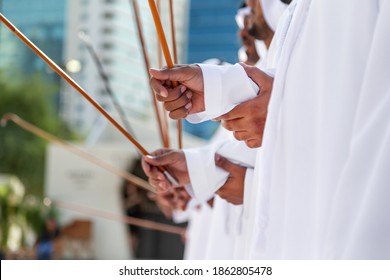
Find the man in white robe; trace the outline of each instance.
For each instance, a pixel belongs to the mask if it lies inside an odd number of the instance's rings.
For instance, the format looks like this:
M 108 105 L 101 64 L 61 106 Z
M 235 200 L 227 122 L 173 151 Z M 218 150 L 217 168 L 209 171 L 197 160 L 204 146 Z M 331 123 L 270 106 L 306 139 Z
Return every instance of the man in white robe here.
M 185 155 L 191 181 L 191 186 L 188 186 L 191 195 L 201 201 L 205 201 L 213 197 L 215 191 L 221 188 L 217 193 L 222 197 L 235 204 L 241 204 L 249 199 L 251 191 L 251 186 L 253 170 L 255 159 L 255 150 L 248 149 L 245 144 L 234 141 L 229 134 L 225 132 L 222 136 L 216 137 L 223 140 L 214 140 L 212 145 L 199 149 L 194 149 L 184 150 Z M 203 242 L 204 246 L 210 247 L 207 250 L 206 259 L 216 259 L 243 258 L 246 238 L 245 230 L 243 228 L 244 212 L 248 212 L 241 206 L 233 205 L 224 200 L 215 197 L 210 228 L 208 241 Z M 253 8 L 254 14 L 249 17 L 254 20 L 249 26 L 252 32 L 256 32 L 257 37 L 263 39 L 266 43 L 261 43 L 260 54 L 261 60 L 258 65 L 266 65 L 266 49 L 265 45 L 269 46 L 273 35 L 273 31 L 268 26 L 264 19 L 263 14 L 267 12 L 262 10 L 260 3 L 256 1 L 247 8 Z M 248 168 L 246 172 L 244 168 L 236 167 L 222 159 L 218 167 L 229 168 L 225 171 L 218 168 L 214 162 L 214 153 L 217 151 L 221 154 L 238 163 L 243 164 Z M 233 193 L 229 193 L 231 189 L 231 185 L 240 185 L 245 183 L 245 192 L 244 197 L 239 193 L 243 190 L 238 190 Z M 238 173 L 244 172 L 239 180 L 232 177 Z M 190 235 L 194 236 L 193 230 L 198 227 L 191 227 L 189 233 Z M 201 209 L 194 217 L 199 217 L 204 211 Z M 230 172 L 228 184 L 223 185 L 229 175 L 226 171 Z M 188 249 L 190 253 L 193 246 L 189 245 Z M 204 227 L 203 233 L 206 231 Z
M 275 77 L 264 132 L 251 130 L 239 140 L 257 137 L 262 145 L 261 155 L 258 155 L 255 172 L 256 204 L 252 242 L 251 258 L 284 259 L 390 259 L 390 205 L 387 200 L 390 195 L 390 117 L 389 113 L 390 103 L 390 53 L 390 2 L 383 0 L 342 1 L 298 0 L 291 5 L 292 13 L 286 17 L 280 38 Z M 225 113 L 245 99 L 237 100 L 245 94 L 233 95 L 238 90 L 247 92 L 246 99 L 256 96 L 256 91 L 252 89 L 250 80 L 242 76 L 247 73 L 238 66 L 202 71 L 200 78 L 197 65 L 170 70 L 152 71 L 155 81 L 169 79 L 180 81 L 181 85 L 193 91 L 193 97 L 174 116 L 179 117 L 188 113 L 199 113 L 190 117 L 196 120 L 212 118 Z M 163 101 L 168 92 L 152 81 L 155 90 Z M 260 79 L 252 76 L 262 90 L 268 84 L 262 72 Z M 195 86 L 187 79 L 189 74 L 196 80 Z M 226 76 L 236 78 L 234 86 L 228 85 L 233 83 Z M 242 116 L 241 126 L 245 126 L 246 116 Z

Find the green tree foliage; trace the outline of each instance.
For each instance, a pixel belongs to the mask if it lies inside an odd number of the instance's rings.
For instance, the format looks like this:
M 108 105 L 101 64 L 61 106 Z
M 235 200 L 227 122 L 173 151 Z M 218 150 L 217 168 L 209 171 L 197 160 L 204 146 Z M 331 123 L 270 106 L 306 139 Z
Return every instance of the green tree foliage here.
M 61 124 L 57 115 L 54 109 L 54 99 L 53 92 L 56 92 L 56 86 L 47 84 L 39 75 L 33 76 L 16 85 L 2 79 L 0 74 L 0 116 L 10 112 L 18 115 L 25 120 L 39 127 L 40 128 L 60 137 L 69 136 L 69 131 Z M 10 121 L 6 127 L 0 128 L 0 173 L 4 173 L 13 174 L 19 177 L 27 189 L 27 193 L 42 197 L 43 191 L 45 154 L 46 142 L 31 133 L 24 130 Z

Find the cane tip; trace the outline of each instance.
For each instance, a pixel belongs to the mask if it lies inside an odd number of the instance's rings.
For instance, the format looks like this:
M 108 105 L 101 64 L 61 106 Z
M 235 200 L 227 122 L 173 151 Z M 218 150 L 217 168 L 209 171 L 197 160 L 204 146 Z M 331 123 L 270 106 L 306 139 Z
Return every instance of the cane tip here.
M 2 118 L 0 122 L 0 126 L 4 128 L 7 124 L 7 120 L 3 118 Z
M 7 124 L 9 120 L 14 119 L 17 117 L 15 114 L 11 113 L 7 113 L 3 115 L 0 121 L 0 125 L 1 127 L 5 127 Z

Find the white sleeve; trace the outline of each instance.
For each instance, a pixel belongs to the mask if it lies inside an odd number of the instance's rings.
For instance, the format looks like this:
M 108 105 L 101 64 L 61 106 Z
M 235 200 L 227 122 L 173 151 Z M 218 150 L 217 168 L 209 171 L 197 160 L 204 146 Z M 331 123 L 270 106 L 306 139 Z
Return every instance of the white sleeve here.
M 183 150 L 185 154 L 190 180 L 191 184 L 186 186 L 186 189 L 190 195 L 198 200 L 198 201 L 203 202 L 207 201 L 212 198 L 219 187 L 223 185 L 227 178 L 227 172 L 221 169 L 216 167 L 214 157 L 217 146 L 213 145 L 209 145 L 201 148 L 187 149 Z
M 214 194 L 226 181 L 229 174 L 225 171 L 215 165 L 214 154 L 218 153 L 236 164 L 253 168 L 255 163 L 257 149 L 251 149 L 246 146 L 244 142 L 240 142 L 234 139 L 228 139 L 200 148 L 188 149 L 184 149 L 191 185 L 187 185 L 186 188 L 190 195 L 199 201 L 202 202 L 209 200 Z
M 238 104 L 256 97 L 259 90 L 258 86 L 248 77 L 242 66 L 238 64 L 221 66 L 217 65 L 199 64 L 204 78 L 205 111 L 196 114 L 188 115 L 187 120 L 192 123 L 197 123 L 215 118 L 228 112 Z

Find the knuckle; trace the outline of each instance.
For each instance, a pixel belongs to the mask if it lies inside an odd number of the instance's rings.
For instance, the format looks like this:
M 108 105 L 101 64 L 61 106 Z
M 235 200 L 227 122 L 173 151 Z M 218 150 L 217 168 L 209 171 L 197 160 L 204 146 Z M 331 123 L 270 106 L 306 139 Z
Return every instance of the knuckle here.
M 231 122 L 227 121 L 222 121 L 222 126 L 226 129 L 230 131 L 232 131 L 232 127 Z
M 174 110 L 175 109 L 172 103 L 173 102 L 164 102 L 163 106 L 166 111 L 170 111 L 169 112 Z
M 236 139 L 239 141 L 245 140 L 243 136 L 240 132 L 235 131 L 234 130 L 233 135 L 235 138 Z
M 170 112 L 169 115 L 170 118 L 175 120 L 179 120 L 178 119 L 186 117 L 187 113 L 186 109 L 184 108 L 180 108 Z
M 155 92 L 155 97 L 157 101 L 162 102 L 166 101 L 166 98 L 156 93 Z
M 259 108 L 257 106 L 252 105 L 251 107 L 250 105 L 248 109 L 249 113 L 253 116 L 257 116 L 255 115 L 259 114 Z
M 246 142 L 247 146 L 250 148 L 257 148 L 261 146 L 261 139 L 251 139 L 247 141 Z
M 253 119 L 251 119 L 249 124 L 251 128 L 255 128 L 255 130 L 258 130 L 259 126 L 261 123 L 259 119 L 257 118 Z

